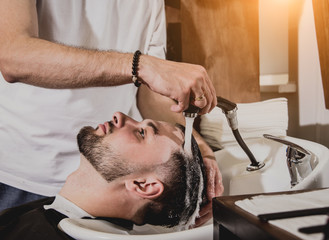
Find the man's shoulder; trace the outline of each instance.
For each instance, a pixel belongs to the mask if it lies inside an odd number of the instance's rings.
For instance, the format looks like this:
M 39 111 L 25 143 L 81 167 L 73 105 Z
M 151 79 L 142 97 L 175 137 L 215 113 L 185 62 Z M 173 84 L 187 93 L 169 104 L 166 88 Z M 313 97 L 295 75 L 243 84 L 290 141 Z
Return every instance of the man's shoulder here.
M 57 227 L 57 225 L 61 219 L 65 218 L 66 216 L 52 209 L 46 210 L 42 206 L 50 204 L 55 200 L 51 197 L 31 202 L 20 206 L 8 209 L 4 211 L 0 214 L 0 234 L 3 238 L 1 239 L 32 239 L 34 240 L 47 238 L 47 240 L 60 239 L 72 239 L 67 235 L 59 230 Z
M 55 198 L 53 197 L 47 197 L 38 200 L 26 203 L 15 207 L 9 208 L 1 212 L 0 213 L 0 222 L 1 226 L 3 224 L 2 219 L 9 219 L 23 214 L 30 211 L 30 210 L 38 208 L 51 203 L 53 202 Z

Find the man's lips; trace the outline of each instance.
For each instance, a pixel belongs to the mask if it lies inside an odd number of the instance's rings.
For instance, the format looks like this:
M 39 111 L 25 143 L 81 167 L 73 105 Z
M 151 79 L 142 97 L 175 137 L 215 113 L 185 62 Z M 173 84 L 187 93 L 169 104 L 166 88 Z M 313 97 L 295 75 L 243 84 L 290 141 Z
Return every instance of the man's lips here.
M 105 122 L 104 124 L 105 128 L 105 132 L 108 133 L 112 132 L 111 131 L 110 123 L 109 122 Z
M 98 127 L 99 128 L 103 131 L 104 134 L 106 134 L 110 132 L 111 131 L 110 124 L 109 122 L 105 122 L 104 124 L 99 124 Z
M 99 123 L 98 128 L 102 130 L 105 135 L 106 133 L 106 129 L 104 125 L 105 124 L 100 124 Z

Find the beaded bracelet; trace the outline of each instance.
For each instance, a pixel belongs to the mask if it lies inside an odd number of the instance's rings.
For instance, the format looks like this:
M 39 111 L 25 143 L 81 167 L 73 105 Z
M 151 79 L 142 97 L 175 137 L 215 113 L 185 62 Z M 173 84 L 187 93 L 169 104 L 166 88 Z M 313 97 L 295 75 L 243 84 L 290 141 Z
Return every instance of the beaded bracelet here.
M 132 69 L 132 81 L 133 81 L 135 86 L 138 87 L 142 84 L 141 83 L 138 79 L 138 68 L 139 60 L 141 53 L 138 49 L 134 54 L 133 58 Z

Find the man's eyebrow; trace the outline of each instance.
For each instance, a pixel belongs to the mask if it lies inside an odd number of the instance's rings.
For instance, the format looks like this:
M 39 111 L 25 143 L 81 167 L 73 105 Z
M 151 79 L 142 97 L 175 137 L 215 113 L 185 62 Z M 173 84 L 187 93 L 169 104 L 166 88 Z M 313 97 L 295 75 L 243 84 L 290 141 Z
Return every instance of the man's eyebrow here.
M 176 123 L 175 126 L 179 129 L 180 129 L 184 137 L 185 135 L 185 127 L 183 125 Z
M 151 127 L 155 135 L 157 135 L 159 133 L 159 129 L 157 128 L 153 122 L 149 122 L 148 121 L 147 126 Z
M 181 130 L 183 137 L 184 135 L 184 140 L 181 146 L 184 150 L 185 140 L 185 127 L 183 125 L 176 123 L 175 126 L 180 130 Z

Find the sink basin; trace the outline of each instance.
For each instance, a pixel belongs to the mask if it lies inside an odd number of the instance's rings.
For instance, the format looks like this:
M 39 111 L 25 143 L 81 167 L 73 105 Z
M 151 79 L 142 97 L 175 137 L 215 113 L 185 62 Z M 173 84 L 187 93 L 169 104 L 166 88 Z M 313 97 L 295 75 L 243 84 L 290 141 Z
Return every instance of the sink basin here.
M 304 180 L 292 188 L 290 185 L 290 178 L 286 162 L 286 145 L 263 138 L 249 139 L 245 141 L 247 145 L 258 161 L 264 161 L 266 165 L 262 169 L 253 172 L 249 172 L 245 169 L 249 164 L 249 160 L 244 152 L 238 144 L 227 145 L 224 149 L 215 152 L 216 159 L 221 170 L 225 189 L 224 195 L 233 195 L 282 191 L 327 187 L 329 186 L 329 149 L 319 144 L 291 137 L 286 137 L 286 139 L 301 146 L 314 154 L 311 160 L 311 164 L 315 169 Z M 205 225 L 197 228 L 179 232 L 175 232 L 147 225 L 139 227 L 132 233 L 115 229 L 103 221 L 99 220 L 71 219 L 63 219 L 59 224 L 61 229 L 75 239 L 84 240 L 96 239 L 103 240 L 107 239 L 134 240 L 142 239 L 175 240 L 185 239 L 194 240 L 213 240 L 213 227 L 212 220 L 208 221 Z
M 223 195 L 234 195 L 260 193 L 284 191 L 329 187 L 329 149 L 322 145 L 309 141 L 286 136 L 284 139 L 299 145 L 309 151 L 312 155 L 310 162 L 313 170 L 310 174 L 299 183 L 291 188 L 289 171 L 286 162 L 286 152 L 287 146 L 277 142 L 268 139 L 262 138 L 247 139 L 245 142 L 255 157 L 257 161 L 265 163 L 265 167 L 259 170 L 250 172 L 245 169 L 250 162 L 247 156 L 238 144 L 227 145 L 224 149 L 215 152 L 216 159 L 222 174 L 224 187 L 225 189 Z
M 113 225 L 108 222 L 100 220 L 80 219 L 74 219 L 64 218 L 59 224 L 60 229 L 75 239 L 80 240 L 149 240 L 179 240 L 183 239 L 196 240 L 213 240 L 213 229 L 212 220 L 207 222 L 206 224 L 200 227 L 179 232 L 175 232 L 172 230 L 154 226 L 149 225 L 139 226 L 135 226 L 133 232 L 129 232 L 113 227 Z

